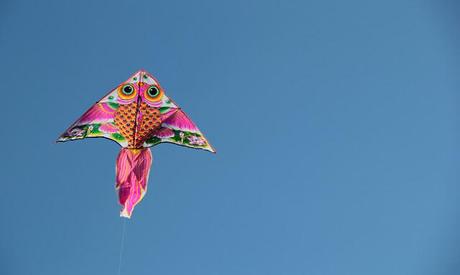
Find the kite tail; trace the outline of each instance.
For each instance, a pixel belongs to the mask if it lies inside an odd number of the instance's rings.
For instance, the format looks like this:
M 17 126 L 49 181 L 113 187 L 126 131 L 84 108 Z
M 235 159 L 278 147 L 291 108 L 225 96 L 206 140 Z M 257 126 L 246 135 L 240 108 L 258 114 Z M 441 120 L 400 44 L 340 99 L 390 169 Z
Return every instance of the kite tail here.
M 149 148 L 136 149 L 122 148 L 117 158 L 116 167 L 116 189 L 118 190 L 119 202 L 122 206 L 122 209 L 119 216 L 123 217 L 130 218 L 134 208 L 142 199 L 146 193 L 149 173 L 152 161 L 152 155 Z

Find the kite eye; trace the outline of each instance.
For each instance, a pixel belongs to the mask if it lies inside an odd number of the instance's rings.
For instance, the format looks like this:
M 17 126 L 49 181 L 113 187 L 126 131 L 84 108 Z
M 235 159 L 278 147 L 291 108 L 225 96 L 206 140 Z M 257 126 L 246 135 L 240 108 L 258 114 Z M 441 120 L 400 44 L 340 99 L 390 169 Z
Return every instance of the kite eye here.
M 159 101 L 162 96 L 163 92 L 161 91 L 159 87 L 152 85 L 147 89 L 145 93 L 145 97 L 150 101 Z
M 148 90 L 148 92 L 147 90 L 149 96 L 153 98 L 157 96 L 158 96 L 159 92 L 160 93 L 159 89 L 155 86 L 151 86 Z
M 133 87 L 130 85 L 125 85 L 122 90 L 123 94 L 128 95 L 126 96 L 132 95 L 132 94 L 134 91 Z
M 126 85 L 121 86 L 118 93 L 121 98 L 124 99 L 132 99 L 136 95 L 134 87 L 130 84 L 126 84 Z

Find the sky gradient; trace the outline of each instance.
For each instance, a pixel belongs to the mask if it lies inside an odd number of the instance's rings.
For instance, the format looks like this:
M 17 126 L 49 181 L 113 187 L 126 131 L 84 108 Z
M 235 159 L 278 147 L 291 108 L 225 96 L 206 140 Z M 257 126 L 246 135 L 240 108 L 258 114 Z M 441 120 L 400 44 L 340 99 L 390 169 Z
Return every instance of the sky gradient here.
M 92 104 L 141 67 L 156 76 L 168 95 L 190 115 L 217 150 L 216 154 L 165 144 L 153 148 L 154 159 L 147 194 L 127 222 L 121 274 L 300 275 L 407 275 L 452 275 L 460 273 L 459 102 L 460 5 L 452 1 L 338 1 L 33 1 L 4 1 L 0 3 L 0 78 L 2 85 L 2 128 L 0 224 L 0 275 L 117 274 L 122 226 L 114 185 L 115 160 L 120 147 L 102 138 L 55 144 L 55 139 Z

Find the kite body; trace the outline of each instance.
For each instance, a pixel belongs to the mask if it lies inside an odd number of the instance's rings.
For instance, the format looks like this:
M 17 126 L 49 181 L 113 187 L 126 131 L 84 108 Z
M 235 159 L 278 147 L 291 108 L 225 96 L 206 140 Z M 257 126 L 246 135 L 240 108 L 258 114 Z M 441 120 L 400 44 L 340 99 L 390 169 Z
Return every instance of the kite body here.
M 148 177 L 152 161 L 152 155 L 149 148 L 162 143 L 172 143 L 183 146 L 215 152 L 215 151 L 201 132 L 188 116 L 166 95 L 157 80 L 146 71 L 140 70 L 105 96 L 87 111 L 59 137 L 57 141 L 61 142 L 92 137 L 100 137 L 114 140 L 122 147 L 116 162 L 116 187 L 122 209 L 120 215 L 124 217 L 130 217 L 135 206 L 141 201 L 147 190 Z

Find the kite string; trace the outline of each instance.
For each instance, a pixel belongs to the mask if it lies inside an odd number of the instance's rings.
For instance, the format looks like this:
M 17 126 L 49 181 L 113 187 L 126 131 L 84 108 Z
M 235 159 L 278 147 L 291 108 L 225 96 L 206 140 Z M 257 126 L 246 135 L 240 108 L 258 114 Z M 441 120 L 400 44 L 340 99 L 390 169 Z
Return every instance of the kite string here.
M 125 235 L 126 227 L 126 219 L 124 218 L 122 230 L 121 240 L 120 245 L 119 262 L 118 267 L 118 275 L 122 274 L 121 273 L 121 268 L 123 252 L 124 244 Z

